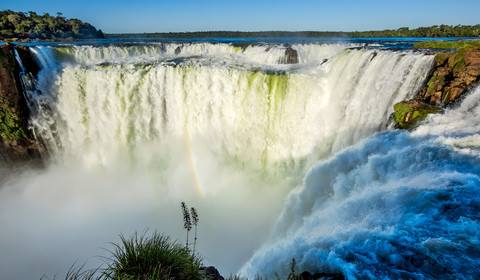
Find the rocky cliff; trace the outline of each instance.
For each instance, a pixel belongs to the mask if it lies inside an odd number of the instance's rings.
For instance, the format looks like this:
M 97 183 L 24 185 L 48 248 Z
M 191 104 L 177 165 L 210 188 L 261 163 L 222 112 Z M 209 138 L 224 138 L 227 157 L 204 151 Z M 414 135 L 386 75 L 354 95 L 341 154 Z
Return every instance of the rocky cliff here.
M 40 159 L 41 153 L 45 150 L 43 145 L 36 142 L 31 131 L 28 126 L 29 112 L 19 79 L 20 67 L 16 61 L 13 46 L 9 45 L 1 45 L 0 48 L 0 159 L 12 165 L 36 159 Z M 18 50 L 19 55 L 24 57 L 26 62 L 30 64 L 33 72 L 38 71 L 38 67 L 34 62 L 27 48 L 19 47 Z
M 393 118 L 396 124 L 395 127 L 402 129 L 410 129 L 414 127 L 421 121 L 425 119 L 429 114 L 438 112 L 452 104 L 459 99 L 475 85 L 480 82 L 480 48 L 473 47 L 471 48 L 461 48 L 455 51 L 433 51 L 426 54 L 435 55 L 434 64 L 425 84 L 416 96 L 411 100 L 405 100 L 395 104 Z

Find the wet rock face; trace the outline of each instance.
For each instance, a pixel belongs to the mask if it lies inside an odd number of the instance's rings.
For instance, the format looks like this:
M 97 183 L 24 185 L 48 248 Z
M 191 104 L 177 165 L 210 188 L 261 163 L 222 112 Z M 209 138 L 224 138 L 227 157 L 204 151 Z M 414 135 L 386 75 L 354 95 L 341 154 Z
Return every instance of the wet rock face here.
M 297 64 L 298 62 L 298 52 L 290 46 L 288 45 L 285 50 L 285 56 L 279 59 L 279 63 L 282 64 Z
M 457 100 L 475 84 L 480 81 L 480 50 L 460 50 L 455 52 L 433 52 L 430 54 L 436 54 L 434 66 L 432 70 L 432 74 L 426 85 L 419 92 L 415 99 L 420 100 L 432 105 L 443 107 Z
M 32 74 L 36 77 L 40 69 L 36 62 L 35 61 L 33 56 L 30 51 L 30 49 L 26 46 L 20 45 L 16 45 L 15 48 L 17 51 L 19 55 L 23 65 L 26 69 L 26 71 L 31 73 Z
M 290 47 L 288 47 L 285 51 L 285 55 L 286 59 L 285 63 L 288 64 L 297 64 L 298 62 L 298 52 L 292 48 Z
M 175 52 L 174 50 L 175 55 L 179 55 L 181 52 L 181 48 L 179 45 L 175 50 Z
M 44 145 L 35 141 L 31 139 L 16 139 L 12 140 L 4 139 L 0 139 L 0 159 L 7 163 L 8 165 L 13 166 L 24 163 L 29 162 L 35 162 L 36 165 L 42 165 L 41 159 L 42 155 L 46 153 L 46 150 Z
M 393 119 L 395 122 L 395 128 L 406 129 L 414 128 L 418 123 L 426 118 L 428 114 L 439 112 L 460 98 L 474 86 L 480 82 L 480 50 L 466 50 L 464 49 L 453 52 L 436 51 L 427 54 L 435 54 L 435 62 L 426 84 L 421 89 L 414 99 L 402 101 L 394 105 L 394 110 Z
M 203 279 L 208 280 L 224 280 L 224 277 L 220 275 L 220 274 L 216 268 L 212 266 L 208 266 L 210 267 L 201 267 L 200 269 L 200 273 L 203 277 Z
M 28 127 L 29 112 L 25 98 L 24 98 L 18 74 L 21 70 L 16 61 L 14 53 L 13 46 L 3 45 L 0 48 L 0 160 L 12 165 L 17 163 L 39 158 L 41 153 L 46 149 L 40 144 L 36 143 L 32 134 Z M 35 64 L 36 69 L 38 69 L 32 58 L 31 63 Z M 22 52 L 23 49 L 18 52 Z
M 393 116 L 395 123 L 395 128 L 406 129 L 410 129 L 415 127 L 419 122 L 424 120 L 429 114 L 434 113 L 440 112 L 441 108 L 428 104 L 420 100 L 404 100 L 394 105 L 394 112 Z

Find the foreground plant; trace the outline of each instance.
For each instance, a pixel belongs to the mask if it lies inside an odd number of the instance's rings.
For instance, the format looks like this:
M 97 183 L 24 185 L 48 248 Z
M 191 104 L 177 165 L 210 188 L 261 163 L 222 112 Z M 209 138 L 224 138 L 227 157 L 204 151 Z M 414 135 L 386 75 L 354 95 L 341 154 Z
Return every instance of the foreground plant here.
M 195 226 L 195 233 L 193 245 L 193 254 L 195 254 L 196 245 L 197 239 L 197 230 L 199 219 L 197 210 L 193 207 L 191 208 L 189 213 L 188 207 L 185 202 L 181 202 L 181 208 L 183 216 L 184 226 L 184 227 L 186 231 L 186 244 L 185 248 L 189 251 L 189 245 L 190 245 L 188 240 L 189 238 L 189 233 L 193 226 L 194 228 Z
M 189 243 L 188 240 L 189 232 L 192 228 L 192 224 L 190 214 L 186 205 L 185 202 L 181 202 L 181 206 L 183 217 L 184 223 L 184 227 L 186 231 L 186 244 L 185 248 L 188 250 Z
M 195 228 L 195 232 L 193 248 L 193 254 L 195 254 L 196 245 L 197 239 L 197 228 L 199 220 L 198 214 L 197 210 L 193 207 L 192 206 L 191 211 L 192 223 Z
M 199 271 L 201 261 L 197 256 L 189 254 L 188 250 L 179 244 L 170 240 L 168 236 L 162 235 L 155 232 L 151 236 L 147 237 L 145 233 L 139 235 L 136 233 L 127 239 L 121 235 L 121 245 L 114 244 L 116 248 L 110 261 L 109 267 L 105 273 L 109 279 L 162 280 L 182 279 L 187 280 L 201 279 Z
M 82 266 L 76 268 L 75 263 L 70 269 L 64 279 L 67 280 L 181 280 L 201 280 L 203 279 L 200 273 L 201 260 L 198 256 L 190 254 L 186 248 L 172 240 L 168 236 L 155 232 L 149 236 L 145 232 L 140 235 L 136 233 L 127 238 L 120 234 L 121 244 L 113 244 L 115 248 L 110 258 L 105 258 L 106 268 L 101 268 L 84 270 Z M 45 275 L 41 280 L 50 280 Z M 58 279 L 55 276 L 53 280 Z

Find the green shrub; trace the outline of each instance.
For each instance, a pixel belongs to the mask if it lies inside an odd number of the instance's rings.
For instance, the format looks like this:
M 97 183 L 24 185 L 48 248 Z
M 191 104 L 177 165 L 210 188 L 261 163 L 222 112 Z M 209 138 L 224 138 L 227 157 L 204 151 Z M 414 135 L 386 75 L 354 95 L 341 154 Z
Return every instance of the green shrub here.
M 201 263 L 200 258 L 194 255 L 190 255 L 184 247 L 170 240 L 168 236 L 162 235 L 155 232 L 148 238 L 145 233 L 139 235 L 136 233 L 129 238 L 121 237 L 121 245 L 114 244 L 116 248 L 110 261 L 109 266 L 105 273 L 108 279 L 163 280 L 181 279 L 190 280 L 201 279 L 199 271 Z

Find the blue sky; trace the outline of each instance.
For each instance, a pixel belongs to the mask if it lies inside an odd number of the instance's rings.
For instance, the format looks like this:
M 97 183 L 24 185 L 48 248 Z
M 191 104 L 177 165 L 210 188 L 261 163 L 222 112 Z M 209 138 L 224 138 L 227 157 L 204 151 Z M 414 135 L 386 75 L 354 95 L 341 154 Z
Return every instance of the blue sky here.
M 405 0 L 401 1 L 385 0 L 357 1 L 353 0 L 333 0 L 329 1 L 317 0 L 278 0 L 274 1 L 248 0 L 237 1 L 219 0 L 113 0 L 0 0 L 0 10 L 9 9 L 15 11 L 34 11 L 41 14 L 48 13 L 54 15 L 61 11 L 65 17 L 81 19 L 108 33 L 125 32 L 173 32 L 217 30 L 250 31 L 278 30 L 295 31 L 315 30 L 320 31 L 353 31 L 395 29 L 402 27 L 412 28 L 444 24 L 451 25 L 472 25 L 480 23 L 480 0 L 434 0 Z

